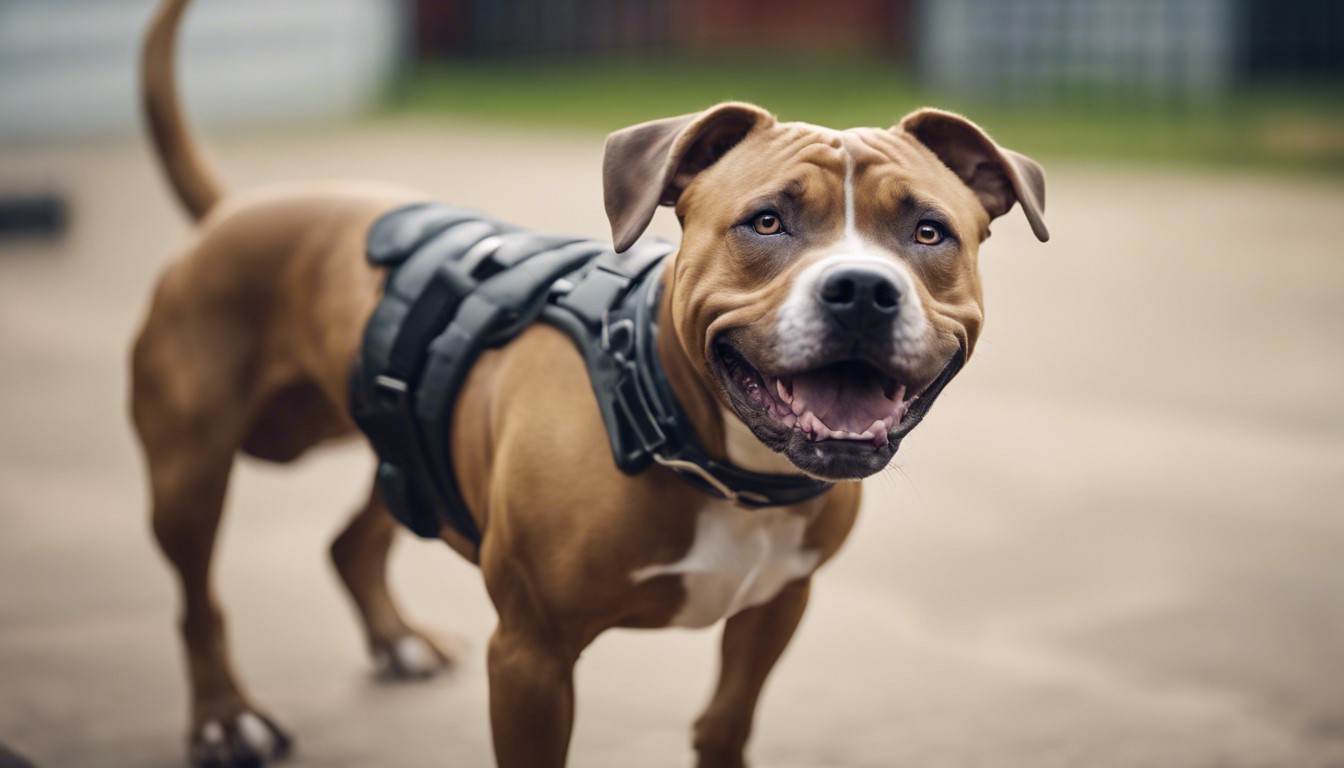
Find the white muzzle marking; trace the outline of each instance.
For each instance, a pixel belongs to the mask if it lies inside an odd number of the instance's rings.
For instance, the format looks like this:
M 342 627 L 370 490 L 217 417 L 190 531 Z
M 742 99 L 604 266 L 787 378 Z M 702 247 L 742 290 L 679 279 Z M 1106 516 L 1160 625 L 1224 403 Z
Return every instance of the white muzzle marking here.
M 775 330 L 775 347 L 779 361 L 785 367 L 809 365 L 823 354 L 822 345 L 827 337 L 828 327 L 825 308 L 819 300 L 820 283 L 832 269 L 853 266 L 861 266 L 878 269 L 889 276 L 901 297 L 891 325 L 892 363 L 897 367 L 913 365 L 927 353 L 929 327 L 920 298 L 914 287 L 914 280 L 904 265 L 892 258 L 873 255 L 859 243 L 860 250 L 850 250 L 825 257 L 803 270 L 795 279 L 785 300 L 778 309 Z

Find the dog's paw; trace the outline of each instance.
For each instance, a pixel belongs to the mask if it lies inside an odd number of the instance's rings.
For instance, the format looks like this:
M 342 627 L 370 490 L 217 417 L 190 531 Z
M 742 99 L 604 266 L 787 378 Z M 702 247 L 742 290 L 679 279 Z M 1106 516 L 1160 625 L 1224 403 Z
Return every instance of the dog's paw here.
M 190 762 L 194 768 L 260 768 L 269 762 L 287 757 L 292 745 L 292 739 L 268 717 L 249 710 L 245 710 L 233 716 L 205 720 L 191 735 Z
M 455 662 L 453 655 L 440 644 L 419 632 L 409 632 L 398 637 L 375 641 L 372 647 L 372 654 L 376 672 L 380 678 L 391 680 L 417 680 L 426 679 L 452 667 Z

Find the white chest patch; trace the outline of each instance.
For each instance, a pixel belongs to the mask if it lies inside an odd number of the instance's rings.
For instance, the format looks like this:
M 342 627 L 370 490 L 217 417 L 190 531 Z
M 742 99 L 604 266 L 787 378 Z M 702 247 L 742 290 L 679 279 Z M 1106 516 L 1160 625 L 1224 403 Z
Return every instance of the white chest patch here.
M 636 583 L 660 576 L 681 575 L 686 593 L 686 602 L 670 623 L 676 627 L 703 628 L 743 610 L 769 601 L 789 582 L 809 574 L 817 568 L 820 552 L 802 547 L 806 520 L 783 509 L 746 510 L 717 502 L 699 513 L 694 540 L 690 549 L 678 562 L 644 567 L 631 573 Z

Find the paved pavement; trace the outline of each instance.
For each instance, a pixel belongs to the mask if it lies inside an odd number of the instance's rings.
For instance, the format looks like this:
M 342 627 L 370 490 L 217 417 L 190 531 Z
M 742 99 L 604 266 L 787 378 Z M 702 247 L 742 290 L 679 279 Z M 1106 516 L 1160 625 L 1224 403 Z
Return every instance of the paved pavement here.
M 1337 241 L 1344 184 L 1249 175 L 1051 165 L 1049 219 L 1054 241 L 1038 247 L 1015 212 L 982 249 L 989 322 L 976 357 L 900 455 L 899 466 L 870 481 L 864 515 L 846 551 L 820 576 L 812 608 L 767 693 L 752 751 L 758 766 L 973 768 L 1325 768 L 1344 764 L 1344 261 Z M 149 539 L 141 468 L 125 417 L 125 349 L 155 275 L 186 230 L 140 143 L 0 150 L 0 189 L 53 185 L 71 195 L 74 229 L 58 244 L 0 244 L 0 741 L 48 767 L 180 765 L 185 695 L 174 631 L 173 586 Z M 416 620 L 456 635 L 468 650 L 456 673 L 427 683 L 387 686 L 372 679 L 349 609 L 325 560 L 325 543 L 363 493 L 369 458 L 350 445 L 283 469 L 247 462 L 234 478 L 220 571 L 240 668 L 255 695 L 297 734 L 296 766 L 484 766 L 489 763 L 483 650 L 492 614 L 475 572 L 442 547 L 405 540 L 394 559 L 394 579 Z M 393 179 L 539 227 L 603 235 L 598 168 L 601 137 L 409 122 L 212 141 L 233 185 L 315 176 Z M 689 727 L 714 673 L 714 632 L 614 632 L 595 643 L 579 668 L 579 714 L 572 761 L 577 766 L 689 766 Z M 660 213 L 658 231 L 673 235 L 671 217 Z

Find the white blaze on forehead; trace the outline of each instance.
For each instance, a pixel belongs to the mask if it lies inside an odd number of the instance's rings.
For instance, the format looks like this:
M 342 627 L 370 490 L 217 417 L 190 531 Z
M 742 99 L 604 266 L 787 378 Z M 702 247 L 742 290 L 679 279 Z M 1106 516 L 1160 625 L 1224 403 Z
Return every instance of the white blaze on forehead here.
M 847 243 L 858 244 L 859 240 L 855 222 L 855 213 L 853 180 L 854 164 L 853 157 L 849 150 L 848 143 L 842 140 L 842 150 L 844 158 L 845 170 L 843 187 L 845 224 L 844 235 Z
M 929 329 L 920 297 L 915 287 L 915 278 L 904 263 L 881 247 L 874 245 L 858 233 L 855 212 L 855 163 L 847 136 L 840 134 L 841 147 L 844 163 L 843 195 L 844 226 L 842 240 L 832 248 L 833 252 L 810 265 L 795 277 L 788 295 L 778 310 L 776 326 L 776 347 L 783 364 L 804 364 L 818 355 L 826 332 L 825 316 L 818 300 L 819 282 L 831 269 L 846 266 L 867 266 L 886 273 L 892 280 L 899 293 L 901 304 L 895 318 L 892 334 L 894 364 L 907 364 L 919 358 L 926 351 Z

